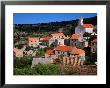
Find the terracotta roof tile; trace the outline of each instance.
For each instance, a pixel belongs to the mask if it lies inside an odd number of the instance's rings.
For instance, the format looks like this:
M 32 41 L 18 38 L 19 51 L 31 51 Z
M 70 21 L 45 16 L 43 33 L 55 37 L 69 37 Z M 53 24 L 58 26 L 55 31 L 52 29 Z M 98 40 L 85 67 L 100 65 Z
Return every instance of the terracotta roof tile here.
M 72 55 L 73 54 L 81 55 L 85 53 L 85 51 L 81 49 L 76 49 L 72 51 Z
M 91 24 L 83 24 L 83 27 L 86 28 L 93 28 L 93 25 Z
M 66 51 L 70 51 L 75 48 L 77 47 L 67 46 L 58 46 L 54 49 L 57 50 Z
M 51 55 L 54 54 L 54 50 L 47 50 L 46 53 L 47 54 Z
M 64 36 L 64 34 L 62 33 L 56 33 L 52 34 L 52 36 Z
M 79 34 L 73 34 L 71 38 L 72 39 L 78 39 L 82 36 Z

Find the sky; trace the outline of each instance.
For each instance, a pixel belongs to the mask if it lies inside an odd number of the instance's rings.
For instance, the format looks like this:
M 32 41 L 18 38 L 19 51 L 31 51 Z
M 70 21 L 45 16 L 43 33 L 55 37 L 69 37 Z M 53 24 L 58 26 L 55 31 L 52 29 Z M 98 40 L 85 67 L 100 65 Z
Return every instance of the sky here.
M 29 24 L 44 23 L 54 22 L 59 21 L 57 22 L 66 21 L 78 19 L 82 16 L 84 18 L 88 18 L 93 17 L 98 15 L 95 13 L 15 13 L 14 12 L 13 17 L 14 24 Z

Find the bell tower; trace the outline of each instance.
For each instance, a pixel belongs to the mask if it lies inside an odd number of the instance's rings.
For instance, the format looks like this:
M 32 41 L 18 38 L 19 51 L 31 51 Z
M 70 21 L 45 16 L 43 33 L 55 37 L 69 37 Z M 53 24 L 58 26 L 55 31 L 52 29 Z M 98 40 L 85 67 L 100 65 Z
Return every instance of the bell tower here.
M 83 17 L 81 15 L 78 25 L 83 25 Z

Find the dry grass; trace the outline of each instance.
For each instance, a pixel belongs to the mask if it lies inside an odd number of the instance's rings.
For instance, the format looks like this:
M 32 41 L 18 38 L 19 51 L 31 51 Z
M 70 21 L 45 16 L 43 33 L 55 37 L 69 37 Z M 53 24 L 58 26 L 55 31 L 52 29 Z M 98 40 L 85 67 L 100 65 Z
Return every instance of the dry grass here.
M 95 65 L 87 65 L 81 66 L 77 66 L 73 67 L 75 66 L 65 65 L 67 66 L 61 66 L 62 70 L 62 74 L 65 75 L 97 75 L 97 66 Z

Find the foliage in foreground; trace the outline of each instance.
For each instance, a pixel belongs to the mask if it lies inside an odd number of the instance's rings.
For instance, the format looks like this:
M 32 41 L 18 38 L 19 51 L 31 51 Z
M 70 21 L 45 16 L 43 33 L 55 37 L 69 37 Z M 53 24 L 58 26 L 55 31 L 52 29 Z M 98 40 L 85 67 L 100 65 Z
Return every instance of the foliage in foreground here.
M 21 58 L 14 58 L 14 68 L 20 68 L 18 69 L 24 68 L 31 67 L 32 61 L 32 57 L 23 57 Z
M 60 75 L 61 73 L 61 71 L 58 65 L 51 65 L 53 64 L 49 65 L 50 64 L 46 65 L 48 64 L 39 65 L 41 64 L 34 66 L 36 67 L 31 68 L 27 67 L 29 68 L 21 68 L 23 69 L 18 68 L 14 68 L 14 75 Z

